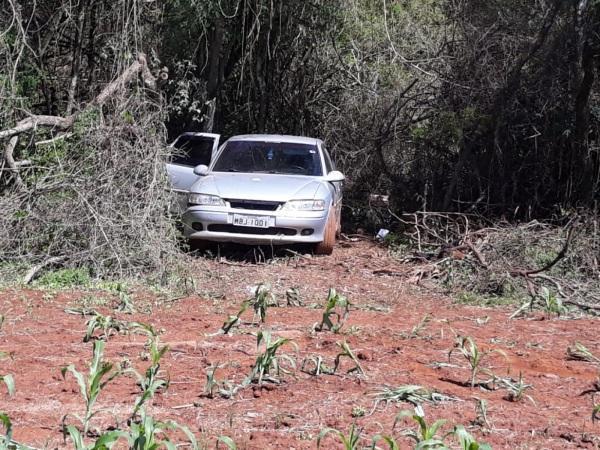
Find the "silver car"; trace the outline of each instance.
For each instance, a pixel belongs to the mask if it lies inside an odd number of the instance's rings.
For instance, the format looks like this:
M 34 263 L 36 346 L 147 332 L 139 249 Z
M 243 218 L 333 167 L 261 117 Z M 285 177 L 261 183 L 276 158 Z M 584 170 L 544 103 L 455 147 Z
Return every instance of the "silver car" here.
M 287 244 L 302 243 L 313 244 L 315 253 L 328 255 L 332 252 L 340 225 L 343 174 L 337 171 L 322 141 L 313 138 L 277 135 L 244 135 L 232 137 L 223 144 L 212 158 L 210 165 L 201 164 L 193 168 L 193 172 L 198 178 L 189 188 L 188 207 L 183 215 L 184 233 L 192 245 L 200 247 L 207 242 L 232 242 L 246 244 Z M 171 167 L 170 173 L 173 181 L 173 171 Z

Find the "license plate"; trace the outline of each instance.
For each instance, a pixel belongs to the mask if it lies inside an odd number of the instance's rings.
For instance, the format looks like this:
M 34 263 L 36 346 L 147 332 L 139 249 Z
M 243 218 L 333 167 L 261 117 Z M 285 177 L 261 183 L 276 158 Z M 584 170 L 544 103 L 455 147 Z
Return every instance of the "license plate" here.
M 270 225 L 270 216 L 254 216 L 246 215 L 234 214 L 232 224 L 238 226 L 250 227 L 261 228 L 268 228 Z

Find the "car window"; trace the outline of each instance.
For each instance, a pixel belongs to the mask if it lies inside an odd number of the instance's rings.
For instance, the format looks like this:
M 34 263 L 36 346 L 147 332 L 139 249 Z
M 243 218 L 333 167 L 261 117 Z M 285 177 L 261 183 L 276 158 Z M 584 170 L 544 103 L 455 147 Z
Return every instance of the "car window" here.
M 209 165 L 211 158 L 214 140 L 206 137 L 189 135 L 190 136 L 182 135 L 174 144 L 175 150 L 173 153 L 171 163 L 194 167 L 200 164 Z
M 283 142 L 279 143 L 273 142 L 247 141 L 229 141 L 221 152 L 212 170 L 218 172 L 270 173 L 279 174 L 290 174 L 314 176 L 322 176 L 321 163 L 316 145 Z
M 323 154 L 324 156 L 327 173 L 336 170 L 335 165 L 329 154 L 329 153 L 323 145 L 322 148 Z

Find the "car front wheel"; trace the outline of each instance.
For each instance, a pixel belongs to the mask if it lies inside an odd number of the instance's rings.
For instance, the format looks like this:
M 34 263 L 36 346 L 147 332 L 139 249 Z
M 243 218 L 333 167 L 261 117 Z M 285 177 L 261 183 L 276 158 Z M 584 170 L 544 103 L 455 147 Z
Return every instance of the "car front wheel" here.
M 330 255 L 333 251 L 336 241 L 336 234 L 338 226 L 338 221 L 336 217 L 335 210 L 331 209 L 329 213 L 324 233 L 324 237 L 323 241 L 316 244 L 314 248 L 314 253 L 318 255 Z

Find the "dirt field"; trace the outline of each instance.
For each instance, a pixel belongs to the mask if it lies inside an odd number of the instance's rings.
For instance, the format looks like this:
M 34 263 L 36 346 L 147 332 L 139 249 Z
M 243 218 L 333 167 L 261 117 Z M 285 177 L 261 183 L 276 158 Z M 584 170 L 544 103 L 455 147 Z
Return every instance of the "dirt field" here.
M 380 274 L 381 269 L 409 272 L 387 256 L 386 250 L 365 241 L 342 245 L 329 257 L 296 257 L 265 264 L 251 264 L 239 260 L 224 262 L 198 260 L 196 284 L 197 295 L 156 305 L 151 293 L 134 294 L 135 305 L 146 305 L 152 312 L 118 315 L 121 319 L 147 322 L 164 331 L 159 338 L 171 347 L 161 366 L 170 375 L 170 388 L 153 399 L 148 411 L 161 420 L 172 419 L 187 426 L 214 449 L 216 435 L 229 435 L 241 449 L 316 448 L 316 438 L 323 427 L 334 427 L 346 432 L 354 421 L 362 430 L 365 447 L 378 432 L 399 437 L 403 448 L 410 448 L 410 442 L 401 432 L 416 425 L 406 420 L 392 427 L 397 411 L 413 408 L 407 402 L 374 405 L 374 392 L 381 388 L 417 384 L 455 398 L 455 402 L 423 403 L 426 420 L 447 419 L 446 429 L 461 423 L 477 438 L 497 448 L 599 448 L 600 424 L 592 422 L 593 393 L 599 370 L 593 363 L 566 360 L 566 348 L 577 340 L 599 355 L 598 320 L 547 318 L 540 312 L 525 319 L 508 320 L 512 309 L 463 306 L 407 282 L 407 277 Z M 83 371 L 91 357 L 92 343 L 82 343 L 87 318 L 65 312 L 65 308 L 95 301 L 98 312 L 112 315 L 116 299 L 101 300 L 107 294 L 84 291 L 59 292 L 8 289 L 0 294 L 0 313 L 7 317 L 0 333 L 0 350 L 13 353 L 13 359 L 0 360 L 0 373 L 14 374 L 17 394 L 10 398 L 0 385 L 0 408 L 12 418 L 15 440 L 37 447 L 64 448 L 60 422 L 66 413 L 83 413 L 83 404 L 75 381 L 69 374 L 64 381 L 59 369 L 71 363 Z M 268 282 L 284 306 L 286 289 L 298 286 L 304 306 L 268 308 L 265 326 L 276 336 L 291 338 L 298 345 L 281 348 L 300 364 L 304 358 L 319 354 L 330 367 L 339 349 L 335 342 L 347 341 L 367 374 L 363 376 L 345 372 L 353 365 L 345 359 L 337 374 L 314 376 L 298 370 L 278 385 L 247 386 L 230 399 L 202 397 L 208 366 L 222 364 L 215 376 L 241 384 L 256 359 L 256 326 L 251 326 L 252 312 L 246 311 L 244 324 L 229 335 L 213 335 L 249 295 L 249 290 L 259 282 Z M 520 402 L 508 401 L 506 387 L 493 390 L 470 386 L 468 364 L 457 352 L 447 359 L 457 334 L 473 337 L 481 349 L 501 349 L 507 356 L 492 352 L 482 363 L 499 377 L 518 379 L 520 371 L 526 383 L 534 386 Z M 96 408 L 107 409 L 92 419 L 93 428 L 105 429 L 127 419 L 138 392 L 133 377 L 121 377 L 110 383 L 100 395 Z M 341 333 L 311 331 L 321 316 L 328 288 L 333 286 L 354 304 Z M 139 360 L 146 340 L 141 334 L 112 336 L 106 344 L 105 358 L 116 363 L 126 358 L 142 371 L 149 363 Z M 477 398 L 486 400 L 488 425 L 475 426 Z M 410 337 L 411 330 L 428 313 L 433 319 L 414 337 Z M 327 437 L 321 448 L 339 448 L 339 442 Z

